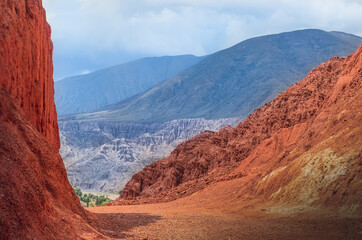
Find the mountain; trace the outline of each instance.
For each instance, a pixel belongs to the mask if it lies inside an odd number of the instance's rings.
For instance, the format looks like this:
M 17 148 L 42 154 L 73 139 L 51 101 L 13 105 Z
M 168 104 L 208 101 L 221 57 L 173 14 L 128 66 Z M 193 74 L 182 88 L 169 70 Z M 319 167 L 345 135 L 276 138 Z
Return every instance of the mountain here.
M 125 199 L 130 199 L 132 203 L 168 201 L 193 194 L 188 200 L 199 202 L 203 199 L 207 201 L 216 201 L 225 204 L 242 204 L 248 209 L 259 206 L 265 211 L 291 213 L 298 211 L 316 211 L 320 208 L 334 209 L 334 214 L 344 216 L 362 216 L 360 201 L 362 194 L 362 168 L 361 164 L 362 146 L 362 44 L 355 53 L 347 57 L 335 57 L 315 68 L 301 81 L 293 85 L 274 99 L 255 111 L 235 128 L 227 127 L 217 132 L 205 132 L 181 144 L 167 157 L 148 166 L 134 176 L 124 189 L 118 204 L 128 203 Z
M 78 187 L 86 191 L 99 192 L 117 192 L 122 189 L 132 176 L 147 165 L 160 159 L 170 154 L 175 147 L 182 142 L 198 134 L 204 130 L 211 130 L 216 131 L 227 125 L 234 125 L 241 119 L 224 119 L 216 120 L 194 119 L 179 119 L 160 124 L 154 123 L 96 122 L 81 122 L 75 121 L 63 122 L 59 122 L 61 145 L 60 154 L 62 155 L 67 172 L 68 178 L 73 187 Z
M 166 121 L 183 118 L 197 118 L 214 119 L 236 117 L 245 117 L 255 109 L 274 98 L 278 93 L 283 91 L 289 86 L 303 78 L 312 68 L 334 56 L 345 56 L 355 51 L 362 42 L 362 38 L 341 32 L 327 32 L 320 30 L 301 30 L 297 31 L 259 37 L 244 41 L 232 47 L 215 53 L 206 57 L 196 64 L 145 92 L 132 97 L 97 112 L 71 116 L 67 119 L 123 121 Z
M 181 71 L 193 65 L 203 58 L 190 55 L 183 55 L 181 56 L 172 56 L 144 58 L 127 63 L 118 65 L 87 74 L 71 77 L 55 82 L 55 100 L 59 116 L 63 115 L 93 111 L 111 104 L 116 103 L 126 98 L 147 90 L 162 81 L 175 75 Z
M 174 77 L 167 80 L 150 90 L 97 112 L 64 116 L 59 117 L 62 147 L 60 152 L 66 165 L 68 176 L 72 185 L 88 191 L 113 191 L 118 192 L 131 177 L 135 173 L 147 165 L 165 157 L 180 143 L 206 130 L 218 131 L 223 126 L 235 124 L 235 118 L 226 118 L 233 116 L 242 121 L 246 115 L 286 88 L 306 75 L 312 67 L 333 56 L 353 52 L 362 41 L 359 37 L 343 33 L 314 30 L 303 30 L 294 32 L 266 36 L 247 40 L 233 47 L 206 57 L 202 60 Z M 159 111 L 159 115 L 151 119 L 137 114 L 139 113 L 148 115 L 149 111 Z M 183 118 L 184 115 L 195 119 Z M 217 119 L 223 119 L 223 125 Z M 165 134 L 168 130 L 172 134 Z

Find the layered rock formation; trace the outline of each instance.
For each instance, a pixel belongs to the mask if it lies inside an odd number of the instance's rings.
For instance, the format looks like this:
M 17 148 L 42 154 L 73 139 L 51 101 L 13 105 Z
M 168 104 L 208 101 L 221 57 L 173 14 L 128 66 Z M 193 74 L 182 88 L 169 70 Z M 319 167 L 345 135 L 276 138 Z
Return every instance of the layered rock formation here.
M 138 202 L 167 201 L 191 194 L 206 187 L 205 191 L 201 191 L 199 195 L 227 195 L 227 199 L 243 199 L 250 204 L 254 201 L 283 204 L 293 206 L 300 205 L 336 206 L 343 214 L 354 214 L 361 215 L 360 200 L 362 196 L 361 188 L 362 170 L 361 164 L 362 148 L 362 104 L 362 45 L 354 54 L 345 58 L 335 57 L 311 71 L 306 78 L 290 87 L 273 100 L 257 110 L 235 128 L 227 127 L 216 133 L 205 132 L 181 144 L 166 158 L 150 165 L 135 175 L 122 192 L 121 199 L 139 199 Z M 222 181 L 212 186 L 207 186 Z
M 44 137 L 56 147 L 60 147 L 57 119 L 57 115 L 54 102 L 53 74 L 52 55 L 53 46 L 50 37 L 50 28 L 45 19 L 45 10 L 42 8 L 41 1 L 18 1 L 6 0 L 0 2 L 0 14 L 1 18 L 0 33 L 0 87 L 11 93 L 18 101 L 21 108 L 27 118 L 36 129 L 43 134 Z
M 169 155 L 174 148 L 182 142 L 196 135 L 205 130 L 209 130 L 216 131 L 227 125 L 234 125 L 241 120 L 237 119 L 224 119 L 216 120 L 194 119 L 180 119 L 164 123 L 133 123 L 111 122 L 98 122 L 60 121 L 59 124 L 61 139 L 61 146 L 60 153 L 64 161 L 70 183 L 75 187 L 79 187 L 83 190 L 87 191 L 102 192 L 119 192 L 135 173 L 139 171 L 146 166 Z

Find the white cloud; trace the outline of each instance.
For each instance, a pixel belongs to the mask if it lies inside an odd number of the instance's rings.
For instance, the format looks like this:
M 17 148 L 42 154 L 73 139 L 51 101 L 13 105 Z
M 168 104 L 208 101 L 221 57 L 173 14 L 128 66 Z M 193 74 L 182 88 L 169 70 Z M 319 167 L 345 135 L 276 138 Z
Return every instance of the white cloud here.
M 91 73 L 91 71 L 89 70 L 83 70 L 82 72 L 81 70 L 81 75 L 85 75 Z
M 52 26 L 55 49 L 55 58 L 60 55 L 75 54 L 81 55 L 90 62 L 107 62 L 106 59 L 121 59 L 125 60 L 139 56 L 164 55 L 172 55 L 189 53 L 197 55 L 204 55 L 233 45 L 248 38 L 268 34 L 307 28 L 320 28 L 326 30 L 338 30 L 361 35 L 362 31 L 360 24 L 362 20 L 362 1 L 354 0 L 307 0 L 303 1 L 281 0 L 255 0 L 251 1 L 239 0 L 142 0 L 135 1 L 123 0 L 43 0 L 44 4 L 47 10 L 48 19 Z M 87 66 L 81 68 L 93 68 Z

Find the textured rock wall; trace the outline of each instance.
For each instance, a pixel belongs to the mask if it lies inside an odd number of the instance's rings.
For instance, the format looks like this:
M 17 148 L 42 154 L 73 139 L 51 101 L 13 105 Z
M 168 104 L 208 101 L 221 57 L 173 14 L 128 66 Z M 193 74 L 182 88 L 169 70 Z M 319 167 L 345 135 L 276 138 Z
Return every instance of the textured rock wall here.
M 50 27 L 46 21 L 45 10 L 43 9 L 41 0 L 2 0 L 0 3 L 0 88 L 10 92 L 17 100 L 27 118 L 36 129 L 50 142 L 59 149 L 60 144 L 56 110 L 54 100 L 52 52 L 53 46 L 50 37 L 51 32 Z
M 87 213 L 81 206 L 79 200 L 68 181 L 63 162 L 59 154 L 59 138 L 56 113 L 53 96 L 52 65 L 52 44 L 50 38 L 50 28 L 45 19 L 45 13 L 40 0 L 0 0 L 0 7 L 0 203 L 0 239 L 84 239 L 82 235 L 96 231 L 87 225 Z M 100 239 L 99 234 L 93 233 L 94 239 Z

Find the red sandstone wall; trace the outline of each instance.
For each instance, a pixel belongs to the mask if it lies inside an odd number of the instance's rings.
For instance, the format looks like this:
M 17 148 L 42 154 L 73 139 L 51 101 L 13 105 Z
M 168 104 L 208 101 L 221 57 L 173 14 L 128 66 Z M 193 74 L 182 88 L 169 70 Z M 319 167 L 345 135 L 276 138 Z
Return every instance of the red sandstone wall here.
M 25 115 L 35 128 L 50 142 L 56 147 L 60 148 L 59 134 L 57 122 L 57 115 L 54 100 L 53 75 L 52 54 L 53 46 L 50 37 L 51 32 L 50 27 L 46 21 L 45 11 L 42 6 L 41 0 L 0 0 L 0 88 L 9 91 L 18 101 Z

